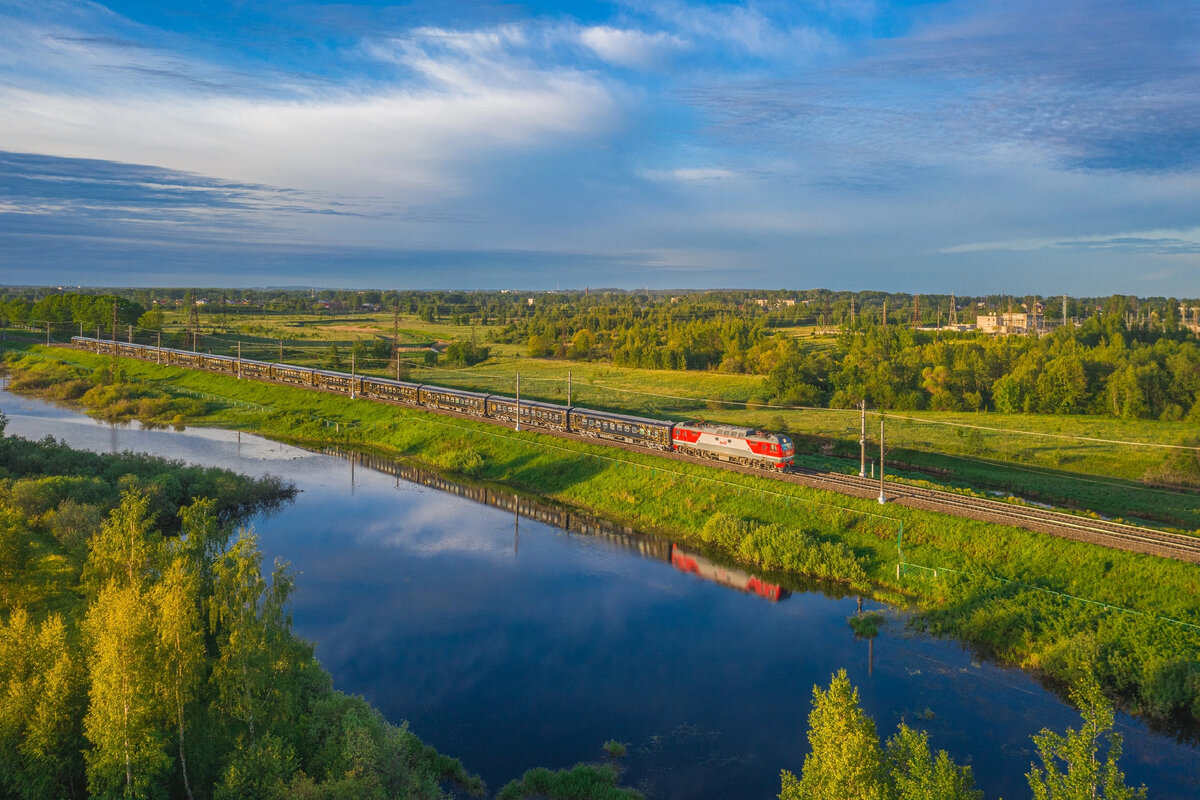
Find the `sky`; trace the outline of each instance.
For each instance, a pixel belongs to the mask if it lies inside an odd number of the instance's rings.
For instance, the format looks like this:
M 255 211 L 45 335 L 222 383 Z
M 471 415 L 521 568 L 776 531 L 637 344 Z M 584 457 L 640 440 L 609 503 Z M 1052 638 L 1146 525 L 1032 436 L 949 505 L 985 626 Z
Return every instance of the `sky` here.
M 1200 296 L 1200 2 L 996 0 L 693 3 L 680 0 L 613 2 L 301 2 L 0 0 L 0 284 L 271 286 L 498 289 L 647 288 L 824 288 L 956 293 Z

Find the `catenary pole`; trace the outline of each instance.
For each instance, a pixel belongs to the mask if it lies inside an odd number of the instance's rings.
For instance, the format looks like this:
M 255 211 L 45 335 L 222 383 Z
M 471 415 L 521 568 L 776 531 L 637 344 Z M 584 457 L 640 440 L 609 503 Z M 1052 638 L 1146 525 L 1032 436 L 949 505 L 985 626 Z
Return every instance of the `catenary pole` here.
M 880 490 L 878 501 L 881 505 L 887 502 L 884 490 L 885 463 L 884 458 L 885 453 L 884 436 L 884 418 L 881 413 L 880 422 L 880 470 L 879 474 Z
M 866 459 L 865 454 L 866 432 L 865 403 L 865 399 L 860 402 L 861 412 L 860 449 L 860 477 L 866 477 Z

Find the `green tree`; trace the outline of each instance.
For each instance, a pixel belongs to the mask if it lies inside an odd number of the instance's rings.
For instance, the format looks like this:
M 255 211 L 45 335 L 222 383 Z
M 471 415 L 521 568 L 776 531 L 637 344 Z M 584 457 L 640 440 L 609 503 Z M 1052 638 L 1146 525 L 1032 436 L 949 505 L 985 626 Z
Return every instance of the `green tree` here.
M 140 315 L 136 323 L 137 327 L 154 331 L 161 330 L 164 322 L 164 312 L 158 308 L 153 308 Z
M 84 701 L 80 664 L 73 657 L 66 624 L 60 615 L 51 615 L 37 628 L 23 608 L 12 611 L 7 625 L 0 625 L 0 695 L 5 699 L 0 705 L 0 787 L 0 795 L 24 798 L 62 797 L 74 794 L 74 777 L 82 772 L 82 740 L 79 723 Z
M 114 579 L 105 585 L 89 608 L 84 625 L 89 643 L 90 704 L 84 720 L 84 731 L 92 746 L 85 754 L 88 788 L 94 798 L 143 798 L 159 794 L 172 762 L 166 751 L 169 740 L 159 699 L 159 677 L 162 666 L 158 663 L 152 603 L 138 585 L 122 585 Z
M 944 749 L 931 756 L 927 732 L 915 730 L 902 723 L 896 734 L 889 739 L 885 747 L 885 764 L 894 800 L 982 800 L 983 793 L 975 788 L 971 767 L 956 766 Z
M 245 737 L 245 750 L 254 751 L 258 748 L 258 735 L 276 721 L 290 716 L 298 662 L 303 659 L 305 647 L 291 636 L 287 602 L 293 584 L 284 564 L 277 563 L 269 583 L 261 574 L 261 556 L 255 536 L 246 533 L 215 562 L 213 595 L 209 607 L 209 626 L 217 641 L 219 654 L 213 668 L 211 679 L 217 690 L 217 711 L 241 724 Z
M 128 490 L 122 494 L 120 505 L 112 511 L 101 527 L 100 533 L 91 540 L 88 559 L 84 569 L 84 582 L 92 592 L 97 592 L 109 582 L 116 582 L 123 586 L 146 587 L 152 577 L 152 571 L 159 556 L 161 535 L 154 527 L 154 518 L 150 510 L 151 498 L 150 493 Z
M 0 595 L 6 607 L 10 604 L 11 596 L 28 561 L 30 533 L 19 513 L 5 506 L 0 506 Z
M 1064 736 L 1045 729 L 1033 737 L 1042 765 L 1033 767 L 1027 776 L 1035 800 L 1133 800 L 1146 797 L 1146 787 L 1134 789 L 1127 786 L 1118 764 L 1122 751 L 1123 737 L 1112 730 L 1114 721 L 1112 704 L 1105 698 L 1095 677 L 1088 671 L 1071 693 L 1072 700 L 1080 708 L 1083 724 L 1079 730 L 1068 729 Z
M 157 618 L 158 662 L 161 667 L 161 693 L 174 719 L 181 777 L 188 799 L 193 797 L 188 769 L 185 742 L 187 708 L 196 700 L 206 666 L 206 658 L 202 622 L 200 617 L 199 579 L 184 555 L 174 558 L 152 591 L 152 599 Z
M 336 344 L 331 344 L 321 360 L 323 366 L 330 369 L 340 369 L 343 365 L 342 357 L 339 349 Z
M 828 691 L 823 691 L 815 685 L 813 689 L 813 707 L 809 717 L 808 739 L 812 750 L 805 759 L 801 776 L 797 778 L 788 770 L 783 771 L 780 800 L 886 800 L 888 795 L 881 749 L 874 722 L 860 709 L 857 689 L 853 688 L 844 669 L 833 676 Z

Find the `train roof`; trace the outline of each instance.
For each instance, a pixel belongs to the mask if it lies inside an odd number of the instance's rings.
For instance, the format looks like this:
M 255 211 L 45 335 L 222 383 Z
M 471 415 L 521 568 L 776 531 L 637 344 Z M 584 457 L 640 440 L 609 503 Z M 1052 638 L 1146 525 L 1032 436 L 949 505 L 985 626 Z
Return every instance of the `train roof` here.
M 409 382 L 377 376 L 362 376 L 363 380 L 368 382 L 406 388 L 418 389 L 421 384 L 413 382 Z
M 483 399 L 489 396 L 485 393 L 471 392 L 471 391 L 425 384 L 421 384 L 418 389 L 453 395 L 478 398 Z
M 697 421 L 679 423 L 678 428 L 694 430 L 720 435 L 734 437 L 767 437 L 780 435 L 765 431 L 737 426 L 701 422 Z
M 572 407 L 569 411 L 573 414 L 583 414 L 607 419 L 644 424 L 649 424 L 659 426 L 670 426 L 676 424 L 670 421 L 646 418 L 630 415 L 594 410 L 580 407 Z
M 552 409 L 556 410 L 565 411 L 569 410 L 568 407 L 558 404 L 543 401 L 529 400 L 520 400 L 521 406 Z M 513 397 L 502 395 L 487 395 L 488 401 L 505 402 L 515 403 L 516 399 Z

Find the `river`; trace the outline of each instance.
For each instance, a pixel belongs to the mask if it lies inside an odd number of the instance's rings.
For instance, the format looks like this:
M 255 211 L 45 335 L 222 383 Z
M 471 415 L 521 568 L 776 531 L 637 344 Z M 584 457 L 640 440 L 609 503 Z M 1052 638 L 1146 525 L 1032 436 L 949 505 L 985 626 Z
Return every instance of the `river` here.
M 980 661 L 957 643 L 905 631 L 901 614 L 870 600 L 864 606 L 886 612 L 889 622 L 873 642 L 857 639 L 846 622 L 859 600 L 811 591 L 789 593 L 666 542 L 590 521 L 555 517 L 554 510 L 526 501 L 517 513 L 511 495 L 427 487 L 418 473 L 300 449 L 236 432 L 202 428 L 173 431 L 107 425 L 42 401 L 0 392 L 9 433 L 35 439 L 50 434 L 77 448 L 106 452 L 134 450 L 255 475 L 273 472 L 302 490 L 293 504 L 252 522 L 267 559 L 284 558 L 298 575 L 292 608 L 295 631 L 315 644 L 317 656 L 343 691 L 362 695 L 394 722 L 405 720 L 422 739 L 483 775 L 492 791 L 532 766 L 562 767 L 602 757 L 601 745 L 612 738 L 629 744 L 621 778 L 653 798 L 772 798 L 779 792 L 779 770 L 802 768 L 812 689 L 844 666 L 884 738 L 902 721 L 929 732 L 932 745 L 971 767 L 988 798 L 1030 796 L 1024 776 L 1034 756 L 1030 733 L 1079 725 L 1078 713 L 1024 672 Z M 1200 797 L 1200 752 L 1121 714 L 1116 725 L 1126 738 L 1123 765 L 1129 782 L 1146 783 L 1154 800 Z

